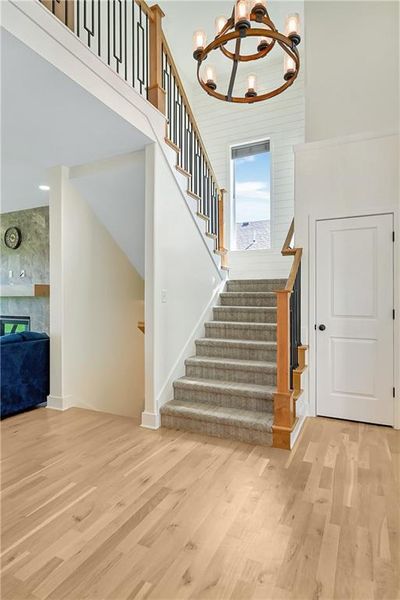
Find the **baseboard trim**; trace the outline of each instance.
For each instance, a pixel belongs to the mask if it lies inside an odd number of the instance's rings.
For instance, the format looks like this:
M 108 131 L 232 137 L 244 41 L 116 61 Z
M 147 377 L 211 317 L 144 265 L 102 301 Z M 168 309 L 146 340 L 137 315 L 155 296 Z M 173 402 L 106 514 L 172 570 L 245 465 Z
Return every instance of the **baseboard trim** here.
M 306 419 L 305 415 L 299 415 L 295 427 L 291 433 L 290 436 L 290 446 L 292 451 L 293 449 L 295 444 L 299 438 L 302 431 L 303 431 L 303 427 Z
M 142 414 L 141 427 L 154 430 L 159 429 L 161 424 L 160 419 L 160 414 L 143 411 Z
M 63 411 L 67 410 L 72 407 L 71 400 L 71 396 L 59 396 L 49 395 L 47 398 L 47 408 L 54 410 Z

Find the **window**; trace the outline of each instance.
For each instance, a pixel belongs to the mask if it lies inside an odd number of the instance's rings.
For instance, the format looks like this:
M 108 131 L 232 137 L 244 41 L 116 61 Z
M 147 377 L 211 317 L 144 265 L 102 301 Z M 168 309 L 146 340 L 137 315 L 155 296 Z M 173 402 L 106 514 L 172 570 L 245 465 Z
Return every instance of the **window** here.
M 233 184 L 233 200 L 234 228 L 232 250 L 245 250 L 266 249 L 271 247 L 270 208 L 270 141 L 265 141 L 232 148 Z

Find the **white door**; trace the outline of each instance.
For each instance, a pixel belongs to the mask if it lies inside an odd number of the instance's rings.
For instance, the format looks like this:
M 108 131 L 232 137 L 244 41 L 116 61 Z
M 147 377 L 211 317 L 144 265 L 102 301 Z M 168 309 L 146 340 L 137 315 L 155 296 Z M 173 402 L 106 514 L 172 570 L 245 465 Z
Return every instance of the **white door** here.
M 394 417 L 393 385 L 393 334 L 393 216 L 389 214 L 321 221 L 317 222 L 316 251 L 316 327 L 317 349 L 316 361 L 317 377 L 317 415 L 374 423 L 392 425 Z

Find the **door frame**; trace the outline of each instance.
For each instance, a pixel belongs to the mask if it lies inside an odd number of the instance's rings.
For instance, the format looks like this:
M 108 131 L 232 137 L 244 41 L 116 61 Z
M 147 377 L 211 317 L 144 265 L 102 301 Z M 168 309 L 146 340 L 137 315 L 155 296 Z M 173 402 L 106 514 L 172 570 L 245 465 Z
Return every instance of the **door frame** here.
M 394 385 L 396 389 L 396 396 L 393 400 L 394 406 L 394 428 L 400 429 L 400 369 L 395 366 L 400 364 L 400 275 L 399 210 L 392 207 L 387 209 L 383 208 L 347 211 L 346 214 L 336 212 L 334 208 L 330 210 L 324 210 L 324 214 L 308 214 L 308 230 L 309 234 L 308 245 L 308 307 L 304 307 L 308 314 L 308 328 L 307 335 L 309 347 L 308 392 L 309 401 L 307 413 L 311 416 L 317 416 L 316 402 L 317 388 L 316 349 L 316 337 L 317 333 L 314 327 L 316 323 L 316 298 L 317 290 L 316 285 L 317 281 L 316 264 L 317 240 L 317 223 L 320 221 L 389 214 L 393 216 L 393 226 L 395 233 L 395 240 L 393 254 L 394 308 L 396 312 L 396 318 L 394 322 L 393 348 L 394 366 Z

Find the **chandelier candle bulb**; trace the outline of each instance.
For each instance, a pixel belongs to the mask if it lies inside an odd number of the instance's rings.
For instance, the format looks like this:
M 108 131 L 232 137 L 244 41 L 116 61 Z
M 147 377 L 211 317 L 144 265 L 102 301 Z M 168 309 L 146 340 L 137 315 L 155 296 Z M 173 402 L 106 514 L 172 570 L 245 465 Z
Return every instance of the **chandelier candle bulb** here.
M 272 38 L 269 38 L 265 36 L 261 37 L 259 37 L 257 49 L 259 53 L 260 52 L 266 49 L 272 42 Z
M 257 78 L 256 74 L 252 74 L 254 73 L 248 75 L 247 80 L 247 85 L 248 89 L 245 95 L 247 98 L 251 98 L 257 96 Z
M 206 79 L 206 83 L 207 87 L 213 90 L 217 89 L 216 80 L 216 72 L 214 66 L 208 64 L 205 70 Z
M 287 54 L 285 54 L 284 61 L 284 79 L 287 81 L 291 79 L 294 75 L 296 70 L 296 66 L 295 62 L 293 58 Z
M 199 58 L 206 45 L 206 35 L 204 31 L 202 30 L 196 30 L 193 36 L 193 55 L 196 60 Z
M 220 16 L 216 18 L 215 22 L 215 26 L 216 36 L 218 36 L 224 28 L 227 22 L 227 18 L 223 16 Z
M 250 28 L 250 12 L 249 7 L 248 0 L 237 0 L 235 6 L 235 28 L 241 32 L 245 32 L 246 30 Z
M 263 17 L 267 15 L 267 4 L 266 0 L 253 0 L 252 5 L 252 12 L 255 16 L 257 22 L 261 22 Z
M 286 37 L 290 38 L 295 45 L 299 44 L 301 40 L 300 33 L 300 17 L 298 13 L 294 13 L 287 16 L 286 20 L 285 29 L 285 33 Z

